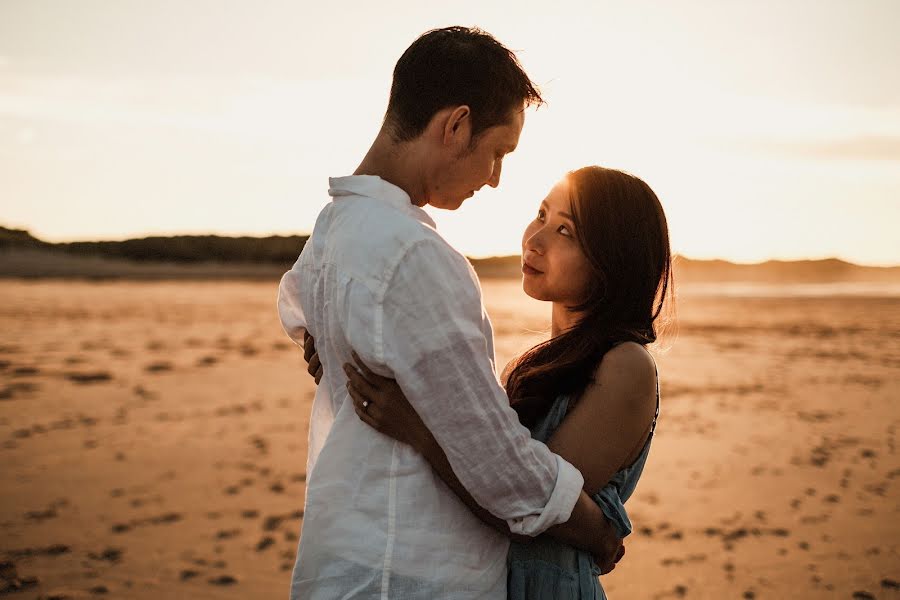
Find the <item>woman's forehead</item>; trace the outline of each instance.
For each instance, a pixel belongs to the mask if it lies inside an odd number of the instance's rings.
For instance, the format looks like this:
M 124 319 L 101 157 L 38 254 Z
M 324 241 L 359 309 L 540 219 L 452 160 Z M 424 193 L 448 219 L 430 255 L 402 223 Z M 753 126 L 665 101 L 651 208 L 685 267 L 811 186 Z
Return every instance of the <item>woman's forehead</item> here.
M 570 186 L 568 180 L 564 178 L 555 184 L 544 200 L 545 203 L 552 208 L 563 210 L 567 209 L 570 203 Z

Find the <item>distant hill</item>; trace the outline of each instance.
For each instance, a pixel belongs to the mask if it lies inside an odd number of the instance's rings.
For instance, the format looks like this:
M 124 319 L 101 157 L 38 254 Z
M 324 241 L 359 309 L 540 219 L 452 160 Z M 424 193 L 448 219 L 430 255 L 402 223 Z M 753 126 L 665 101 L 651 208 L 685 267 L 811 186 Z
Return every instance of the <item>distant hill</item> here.
M 182 278 L 216 279 L 221 278 L 266 279 L 278 276 L 292 266 L 309 236 L 232 237 L 208 235 L 196 236 L 150 237 L 120 241 L 99 241 L 51 243 L 36 238 L 27 231 L 0 227 L 0 277 L 136 278 L 141 279 Z M 694 260 L 678 257 L 675 264 L 676 283 L 713 282 L 809 283 L 854 282 L 883 282 L 900 283 L 900 267 L 872 267 L 856 265 L 837 259 L 805 261 L 771 261 L 755 264 L 737 264 L 719 260 Z M 516 278 L 520 276 L 520 259 L 517 255 L 470 260 L 481 278 Z
M 832 258 L 819 260 L 787 261 L 772 260 L 753 264 L 741 264 L 720 260 L 698 260 L 676 257 L 674 265 L 676 283 L 725 282 L 792 283 L 874 282 L 885 282 L 900 283 L 900 267 L 879 267 L 863 266 Z M 473 265 L 481 277 L 519 277 L 521 264 L 519 255 L 472 260 Z
M 679 257 L 676 261 L 675 273 L 681 282 L 740 282 L 785 283 L 887 282 L 900 283 L 900 266 L 888 267 L 875 267 L 858 265 L 834 258 L 815 260 L 789 261 L 773 260 L 752 264 L 737 264 L 721 260 L 691 260 Z
M 196 236 L 150 237 L 120 241 L 90 241 L 52 244 L 34 237 L 27 231 L 0 227 L 0 249 L 31 249 L 54 250 L 74 255 L 123 259 L 135 261 L 151 261 L 185 263 L 193 263 L 213 261 L 225 262 L 274 263 L 293 264 L 309 236 L 274 236 L 263 238 L 252 237 Z

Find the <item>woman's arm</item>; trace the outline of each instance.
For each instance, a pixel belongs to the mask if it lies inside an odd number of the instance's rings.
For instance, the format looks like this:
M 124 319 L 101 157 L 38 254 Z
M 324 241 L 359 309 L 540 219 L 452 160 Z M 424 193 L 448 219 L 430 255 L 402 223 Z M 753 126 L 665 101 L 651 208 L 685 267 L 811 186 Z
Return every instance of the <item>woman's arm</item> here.
M 479 505 L 457 478 L 443 450 L 424 423 L 406 399 L 402 391 L 394 380 L 382 377 L 370 371 L 366 365 L 354 355 L 360 371 L 350 365 L 343 366 L 348 378 L 347 386 L 359 418 L 378 431 L 413 447 L 429 462 L 441 478 L 475 515 L 497 531 L 521 543 L 529 543 L 532 538 L 511 533 L 506 521 L 495 516 Z M 583 490 L 568 521 L 547 529 L 546 533 L 566 543 L 590 552 L 604 573 L 610 571 L 622 553 L 621 541 L 601 510 Z
M 602 511 L 586 493 L 582 492 L 569 520 L 564 523 L 548 528 L 545 533 L 558 540 L 591 553 L 604 575 L 610 572 L 624 553 L 624 549 L 614 530 Z M 422 436 L 411 445 L 419 451 L 448 486 L 480 520 L 500 533 L 519 543 L 528 544 L 535 538 L 510 533 L 507 522 L 496 517 L 477 503 L 456 477 L 443 450 L 426 429 L 416 433 Z M 363 414 L 361 418 L 365 421 L 367 415 Z
M 592 494 L 599 492 L 611 479 L 615 473 L 634 459 L 646 440 L 656 409 L 656 372 L 653 359 L 643 347 L 628 341 L 610 350 L 597 367 L 594 380 L 554 433 L 548 443 L 551 450 L 566 459 L 583 474 L 585 481 L 584 489 Z

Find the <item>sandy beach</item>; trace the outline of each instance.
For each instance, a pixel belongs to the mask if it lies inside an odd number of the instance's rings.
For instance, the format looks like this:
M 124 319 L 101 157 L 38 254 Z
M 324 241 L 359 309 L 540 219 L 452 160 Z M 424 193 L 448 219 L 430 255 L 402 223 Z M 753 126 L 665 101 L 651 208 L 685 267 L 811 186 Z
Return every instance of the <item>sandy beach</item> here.
M 276 282 L 101 282 L 0 280 L 0 491 L 0 594 L 16 598 L 286 598 L 303 509 L 308 416 L 314 388 L 298 351 L 282 333 L 275 310 Z M 680 289 L 678 333 L 656 350 L 662 384 L 662 412 L 648 467 L 629 507 L 635 527 L 621 565 L 602 581 L 611 598 L 900 598 L 900 456 L 898 450 L 900 363 L 900 296 L 893 294 L 814 294 L 716 293 L 715 287 Z M 548 309 L 524 297 L 516 280 L 485 280 L 482 287 L 494 325 L 499 365 L 546 335 Z

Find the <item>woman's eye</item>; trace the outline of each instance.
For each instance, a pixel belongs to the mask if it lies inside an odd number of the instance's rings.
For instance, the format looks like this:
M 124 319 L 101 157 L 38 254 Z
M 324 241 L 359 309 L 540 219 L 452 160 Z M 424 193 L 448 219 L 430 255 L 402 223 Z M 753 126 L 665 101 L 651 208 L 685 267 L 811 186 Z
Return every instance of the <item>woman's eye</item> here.
M 571 237 L 572 235 L 569 229 L 566 225 L 561 225 L 558 229 L 559 232 L 568 237 Z
M 544 218 L 545 214 L 543 210 L 544 209 L 539 209 L 537 215 L 537 219 L 542 221 Z

